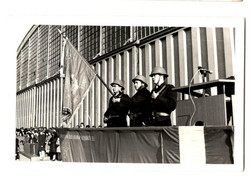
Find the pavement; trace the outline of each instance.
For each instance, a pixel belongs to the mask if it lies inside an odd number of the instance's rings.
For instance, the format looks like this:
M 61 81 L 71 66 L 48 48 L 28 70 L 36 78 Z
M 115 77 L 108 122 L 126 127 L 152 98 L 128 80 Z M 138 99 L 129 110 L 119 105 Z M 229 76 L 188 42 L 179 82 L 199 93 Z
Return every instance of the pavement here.
M 49 156 L 47 156 L 43 159 L 45 160 L 40 160 L 40 157 L 38 156 L 29 155 L 24 153 L 25 152 L 20 152 L 19 155 L 20 156 L 18 161 L 33 161 L 31 162 L 38 161 L 51 161 Z

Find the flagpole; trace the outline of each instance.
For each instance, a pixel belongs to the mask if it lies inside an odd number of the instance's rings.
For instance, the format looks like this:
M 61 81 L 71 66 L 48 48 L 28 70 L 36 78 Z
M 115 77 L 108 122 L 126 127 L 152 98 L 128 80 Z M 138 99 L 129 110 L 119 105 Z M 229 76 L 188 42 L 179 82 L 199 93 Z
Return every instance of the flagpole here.
M 112 96 L 113 94 L 113 92 L 111 90 L 103 80 L 96 72 L 96 75 L 105 86 L 107 89 L 111 94 Z
M 112 96 L 113 94 L 113 93 L 109 87 L 97 73 L 95 71 L 95 74 L 96 76 L 107 89 L 110 93 Z M 64 39 L 69 39 L 63 34 L 65 33 L 61 32 L 62 31 L 58 29 L 59 33 L 62 35 Z
M 60 107 L 59 105 L 61 112 L 60 110 L 59 117 L 60 115 L 59 119 L 60 117 L 59 123 L 60 121 L 60 127 L 62 127 L 64 123 L 62 120 L 62 116 L 63 102 L 63 79 L 64 75 L 63 71 L 64 67 L 64 53 L 66 42 L 65 36 L 64 36 L 62 32 L 58 29 L 59 32 L 62 37 L 63 35 L 63 41 L 61 50 L 61 54 L 60 71 L 59 69 L 60 77 L 60 82 L 59 84 L 61 89 L 62 89 L 60 93 L 61 93 L 60 96 L 61 96 Z

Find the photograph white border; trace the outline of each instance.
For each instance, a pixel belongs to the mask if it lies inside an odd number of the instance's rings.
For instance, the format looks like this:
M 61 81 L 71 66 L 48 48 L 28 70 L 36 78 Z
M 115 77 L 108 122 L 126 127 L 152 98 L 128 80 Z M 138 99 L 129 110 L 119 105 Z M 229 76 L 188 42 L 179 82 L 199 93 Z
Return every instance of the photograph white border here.
M 177 5 L 157 2 L 155 4 L 147 2 L 142 5 L 135 1 L 133 5 L 137 10 L 132 11 L 132 5 L 127 5 L 123 3 L 114 8 L 115 12 L 109 12 L 111 8 L 104 11 L 99 7 L 111 5 L 102 3 L 93 14 L 89 8 L 85 13 L 80 13 L 80 8 L 76 8 L 69 13 L 60 9 L 56 14 L 51 7 L 45 14 L 40 12 L 48 7 L 44 5 L 39 7 L 39 11 L 35 9 L 25 8 L 21 11 L 23 5 L 2 17 L 4 22 L 0 24 L 8 29 L 8 33 L 1 34 L 1 37 L 12 37 L 12 39 L 3 40 L 4 47 L 1 48 L 1 54 L 5 54 L 3 64 L 8 65 L 7 71 L 11 73 L 10 75 L 2 75 L 1 79 L 1 83 L 8 83 L 8 85 L 4 85 L 2 89 L 6 95 L 0 99 L 3 103 L 10 102 L 7 104 L 0 104 L 4 111 L 0 114 L 2 119 L 6 119 L 3 125 L 3 130 L 8 130 L 6 137 L 1 146 L 5 149 L 2 154 L 1 162 L 3 162 L 3 167 L 10 167 L 4 175 L 7 181 L 16 181 L 12 185 L 21 188 L 25 183 L 16 184 L 19 180 L 15 178 L 15 173 L 22 174 L 25 180 L 41 175 L 41 181 L 47 179 L 48 183 L 54 181 L 54 179 L 48 179 L 49 174 L 43 175 L 45 170 L 54 172 L 58 179 L 54 183 L 63 185 L 63 189 L 58 189 L 50 188 L 52 193 L 62 192 L 63 194 L 80 192 L 78 191 L 84 187 L 78 187 L 84 183 L 88 184 L 88 192 L 111 192 L 108 194 L 117 194 L 116 190 L 112 190 L 112 186 L 121 187 L 123 191 L 122 194 L 128 194 L 131 190 L 122 188 L 129 183 L 134 190 L 140 184 L 145 186 L 135 191 L 147 194 L 159 192 L 157 188 L 153 189 L 150 185 L 154 186 L 171 185 L 176 189 L 170 189 L 166 191 L 172 193 L 177 192 L 177 189 L 186 187 L 186 192 L 192 192 L 189 186 L 193 185 L 200 186 L 196 191 L 194 188 L 194 194 L 203 192 L 200 188 L 206 187 L 206 181 L 210 181 L 216 185 L 218 192 L 229 192 L 225 189 L 219 190 L 220 186 L 215 183 L 219 182 L 226 183 L 233 193 L 239 192 L 236 183 L 240 181 L 244 184 L 249 175 L 244 173 L 248 173 L 247 164 L 243 172 L 243 157 L 245 157 L 247 162 L 251 161 L 243 154 L 244 134 L 242 130 L 245 127 L 243 123 L 244 117 L 244 112 L 243 107 L 248 107 L 249 103 L 244 101 L 244 86 L 243 85 L 245 70 L 250 72 L 248 67 L 243 66 L 251 60 L 244 60 L 244 47 L 249 39 L 249 37 L 243 37 L 244 41 L 236 42 L 236 59 L 238 59 L 238 67 L 234 66 L 234 72 L 236 80 L 236 100 L 238 100 L 238 106 L 235 129 L 241 130 L 235 133 L 235 165 L 213 165 L 186 167 L 167 164 L 115 164 L 111 163 L 107 164 L 74 163 L 73 165 L 68 163 L 58 163 L 54 164 L 42 163 L 30 163 L 14 162 L 14 142 L 8 141 L 13 138 L 14 134 L 10 129 L 15 129 L 15 105 L 11 102 L 15 102 L 16 70 L 16 50 L 25 35 L 25 30 L 35 24 L 75 24 L 82 25 L 86 24 L 101 25 L 146 25 L 163 25 L 168 23 L 169 26 L 212 26 L 212 24 L 222 27 L 232 25 L 236 28 L 236 37 L 242 36 L 245 30 L 243 24 L 245 24 L 249 5 L 228 5 L 217 3 L 217 7 L 212 4 L 198 6 L 193 4 L 187 4 L 180 10 L 180 2 Z M 29 180 L 31 189 L 35 189 L 38 181 Z M 65 188 L 63 181 L 73 188 L 71 189 Z M 78 180 L 71 180 L 78 173 Z M 168 10 L 168 14 L 164 12 L 164 5 Z M 214 189 L 203 189 L 211 193 Z M 251 135 L 247 131 L 244 136 Z M 126 11 L 121 11 L 123 6 Z M 250 95 L 246 91 L 245 95 Z M 246 124 L 251 124 L 248 120 Z M 115 182 L 110 186 L 110 182 Z M 140 5 L 141 10 L 137 9 Z M 20 29 L 25 28 L 24 32 Z M 86 7 L 90 8 L 88 3 Z M 152 11 L 149 15 L 149 10 Z

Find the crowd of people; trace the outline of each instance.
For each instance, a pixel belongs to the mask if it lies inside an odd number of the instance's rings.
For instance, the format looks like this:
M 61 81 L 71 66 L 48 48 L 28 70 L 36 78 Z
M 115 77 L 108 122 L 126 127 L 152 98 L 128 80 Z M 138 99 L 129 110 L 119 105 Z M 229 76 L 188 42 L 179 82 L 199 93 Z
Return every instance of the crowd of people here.
M 47 129 L 46 127 L 40 127 L 38 128 L 24 128 L 16 129 L 16 160 L 20 160 L 20 152 L 28 153 L 26 152 L 25 151 L 25 144 L 29 149 L 29 155 L 34 156 L 39 156 L 39 157 L 41 161 L 45 160 L 46 157 L 49 157 L 51 161 L 61 161 L 60 140 L 58 135 L 56 131 L 56 129 L 52 128 Z

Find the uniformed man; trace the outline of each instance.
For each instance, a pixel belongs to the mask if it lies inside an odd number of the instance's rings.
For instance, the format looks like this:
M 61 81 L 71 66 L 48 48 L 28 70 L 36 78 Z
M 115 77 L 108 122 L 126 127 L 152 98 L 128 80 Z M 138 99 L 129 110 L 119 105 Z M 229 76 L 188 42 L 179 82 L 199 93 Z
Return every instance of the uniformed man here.
M 126 117 L 127 117 L 129 111 L 130 105 L 130 99 L 128 95 L 123 93 L 124 89 L 124 82 L 121 80 L 113 80 L 115 81 L 111 83 L 113 93 L 114 93 L 112 97 L 110 98 L 109 102 L 109 106 L 107 110 L 104 115 L 104 122 L 107 123 L 107 127 L 126 127 L 127 125 Z
M 151 116 L 151 106 L 150 108 L 151 102 L 151 96 L 150 92 L 147 88 L 148 84 L 147 86 L 146 78 L 145 77 L 141 75 L 137 75 L 132 81 L 137 92 L 136 93 L 131 99 L 130 119 L 130 126 L 144 126 L 149 125 Z
M 169 76 L 168 75 L 163 67 L 157 66 L 152 71 L 150 75 L 152 78 L 155 85 L 151 92 L 152 102 L 152 107 L 153 125 L 158 126 L 170 126 L 172 125 L 170 117 L 171 112 L 176 109 L 177 93 L 171 89 L 175 88 L 174 87 L 173 85 L 165 83 L 165 79 Z

